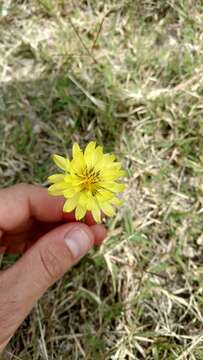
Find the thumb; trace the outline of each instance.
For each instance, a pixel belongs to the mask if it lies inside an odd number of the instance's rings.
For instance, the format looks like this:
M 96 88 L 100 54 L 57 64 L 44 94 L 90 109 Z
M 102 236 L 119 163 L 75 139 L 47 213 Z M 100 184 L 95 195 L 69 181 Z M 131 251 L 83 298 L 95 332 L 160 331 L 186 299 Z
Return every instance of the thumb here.
M 96 237 L 99 232 L 104 234 L 104 230 L 102 225 L 95 225 L 90 227 L 81 223 L 70 223 L 56 228 L 42 237 L 35 245 L 26 252 L 16 264 L 1 274 L 1 289 L 4 290 L 0 292 L 0 305 L 2 297 L 3 307 L 3 316 L 6 320 L 8 326 L 4 325 L 5 332 L 4 339 L 9 339 L 43 293 L 72 266 L 84 255 L 88 252 L 95 242 Z M 0 321 L 1 319 L 1 308 L 0 310 Z

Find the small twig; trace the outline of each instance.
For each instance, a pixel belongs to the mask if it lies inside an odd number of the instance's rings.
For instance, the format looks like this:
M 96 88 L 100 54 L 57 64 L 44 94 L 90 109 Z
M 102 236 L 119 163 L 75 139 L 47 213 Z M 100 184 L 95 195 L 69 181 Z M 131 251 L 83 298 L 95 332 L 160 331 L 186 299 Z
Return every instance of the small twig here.
M 68 77 L 82 93 L 84 93 L 87 98 L 98 108 L 103 111 L 104 111 L 105 107 L 105 105 L 102 100 L 97 99 L 88 92 L 74 77 L 70 75 L 68 75 Z
M 48 354 L 46 346 L 45 338 L 44 337 L 42 325 L 40 317 L 40 313 L 38 305 L 36 308 L 37 310 L 37 315 L 39 327 L 40 333 L 42 344 L 42 348 L 44 355 L 45 359 L 48 360 Z
M 68 18 L 68 20 L 74 31 L 82 45 L 90 57 L 91 57 L 95 64 L 99 64 L 98 63 L 92 54 L 89 49 L 84 42 L 76 27 L 72 21 L 71 18 Z
M 96 44 L 102 29 L 103 24 L 106 16 L 108 15 L 106 13 L 103 17 L 99 26 L 99 28 L 96 34 L 95 38 L 93 42 L 92 48 L 91 49 L 93 50 Z
M 167 277 L 161 274 L 156 273 L 151 271 L 145 270 L 143 270 L 144 272 L 152 275 L 155 276 L 159 277 L 165 280 L 167 280 Z

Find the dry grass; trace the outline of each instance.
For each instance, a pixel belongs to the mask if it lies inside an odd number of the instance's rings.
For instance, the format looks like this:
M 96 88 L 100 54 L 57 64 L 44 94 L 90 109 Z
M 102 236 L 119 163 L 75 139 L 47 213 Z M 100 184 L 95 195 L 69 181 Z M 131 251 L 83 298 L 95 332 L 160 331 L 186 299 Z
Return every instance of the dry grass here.
M 203 107 L 203 58 L 202 31 L 203 9 L 202 1 L 182 0 L 101 1 L 97 0 L 75 1 L 30 0 L 17 2 L 4 1 L 1 6 L 0 37 L 0 76 L 1 80 L 0 117 L 0 167 L 1 185 L 5 186 L 22 181 L 46 184 L 46 176 L 51 170 L 50 154 L 56 150 L 62 153 L 69 150 L 73 140 L 79 140 L 83 144 L 94 137 L 109 150 L 114 150 L 123 161 L 129 175 L 125 206 L 109 224 L 109 236 L 99 251 L 93 252 L 51 289 L 46 293 L 13 339 L 5 354 L 6 358 L 24 360 L 55 359 L 59 360 L 76 359 L 97 360 L 152 359 L 159 360 L 182 359 L 201 360 L 203 356 L 203 289 L 202 285 L 203 273 Z M 2 268 L 12 262 L 13 258 L 3 257 Z

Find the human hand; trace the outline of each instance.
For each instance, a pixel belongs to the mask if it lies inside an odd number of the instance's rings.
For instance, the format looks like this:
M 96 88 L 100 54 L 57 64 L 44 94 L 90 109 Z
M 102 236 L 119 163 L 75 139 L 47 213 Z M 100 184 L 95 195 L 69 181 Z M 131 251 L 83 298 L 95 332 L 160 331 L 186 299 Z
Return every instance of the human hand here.
M 7 253 L 22 254 L 21 258 L 13 265 L 9 268 L 0 272 L 0 352 L 2 351 L 16 330 L 28 314 L 36 302 L 49 287 L 54 283 L 84 255 L 88 252 L 93 245 L 100 244 L 106 235 L 106 231 L 103 225 L 95 225 L 90 214 L 87 215 L 84 223 L 75 222 L 74 214 L 64 214 L 62 209 L 64 201 L 61 197 L 52 197 L 48 195 L 47 190 L 39 186 L 21 184 L 9 188 L 0 190 L 0 253 Z

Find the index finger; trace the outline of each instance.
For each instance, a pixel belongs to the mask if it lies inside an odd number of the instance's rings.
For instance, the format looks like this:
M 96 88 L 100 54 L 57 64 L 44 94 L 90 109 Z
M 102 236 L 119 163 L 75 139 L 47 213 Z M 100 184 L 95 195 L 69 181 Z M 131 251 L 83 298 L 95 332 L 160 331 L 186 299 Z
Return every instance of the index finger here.
M 4 231 L 10 231 L 17 228 L 20 228 L 26 225 L 34 218 L 44 222 L 58 222 L 63 220 L 64 212 L 63 214 L 64 197 L 54 197 L 49 195 L 46 188 L 40 186 L 25 184 L 20 184 L 4 189 L 0 190 L 0 228 Z M 73 221 L 74 217 L 73 213 L 71 213 L 66 215 L 66 220 Z

